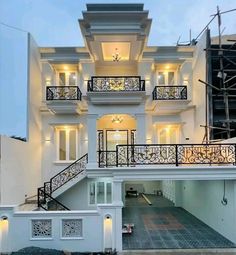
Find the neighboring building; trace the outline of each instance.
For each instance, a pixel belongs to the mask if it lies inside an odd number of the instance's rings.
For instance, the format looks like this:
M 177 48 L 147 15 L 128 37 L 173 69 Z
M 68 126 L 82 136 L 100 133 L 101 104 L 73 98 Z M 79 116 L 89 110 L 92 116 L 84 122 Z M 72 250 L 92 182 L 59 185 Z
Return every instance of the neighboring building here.
M 86 47 L 38 47 L 29 34 L 28 39 L 28 132 L 27 143 L 1 136 L 0 181 L 0 216 L 2 220 L 0 227 L 0 252 L 6 252 L 28 246 L 37 246 L 78 251 L 101 251 L 107 249 L 115 249 L 119 251 L 126 249 L 177 248 L 223 248 L 234 247 L 236 242 L 236 217 L 235 208 L 236 202 L 235 139 L 226 140 L 220 144 L 203 144 L 205 129 L 201 127 L 210 123 L 206 117 L 206 88 L 199 80 L 207 80 L 208 69 L 205 49 L 209 38 L 209 31 L 206 31 L 196 45 L 178 46 L 147 46 L 151 20 L 141 4 L 88 4 L 79 23 Z M 130 230 L 128 223 L 134 223 L 133 233 L 129 234 Z M 148 205 L 148 201 L 153 203 L 152 207 Z

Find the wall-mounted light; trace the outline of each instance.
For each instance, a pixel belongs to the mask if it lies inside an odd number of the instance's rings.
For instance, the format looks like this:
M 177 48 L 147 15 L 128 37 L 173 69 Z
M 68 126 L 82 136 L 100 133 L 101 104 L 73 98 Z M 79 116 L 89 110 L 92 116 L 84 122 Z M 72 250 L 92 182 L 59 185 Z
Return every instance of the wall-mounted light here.
M 7 221 L 8 220 L 8 216 L 4 215 L 2 216 L 1 217 L 2 222 L 3 221 Z

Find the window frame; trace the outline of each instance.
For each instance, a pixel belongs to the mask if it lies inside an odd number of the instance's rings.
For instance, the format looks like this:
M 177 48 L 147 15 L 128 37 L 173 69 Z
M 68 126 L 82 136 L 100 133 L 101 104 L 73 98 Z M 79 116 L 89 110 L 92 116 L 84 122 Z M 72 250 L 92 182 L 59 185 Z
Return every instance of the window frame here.
M 73 162 L 78 158 L 79 152 L 78 144 L 79 144 L 78 129 L 79 128 L 75 127 L 59 128 L 61 127 L 57 128 L 56 129 L 56 162 L 62 162 L 60 163 L 67 162 Z M 60 131 L 64 131 L 65 129 L 66 134 L 65 138 L 66 148 L 66 158 L 65 160 L 61 160 L 60 157 Z M 74 130 L 75 132 L 75 140 L 76 138 L 75 145 L 75 159 L 70 159 L 70 142 L 69 135 L 71 130 Z
M 78 78 L 78 74 L 76 70 L 71 70 L 65 71 L 61 70 L 57 72 L 57 82 L 58 86 L 73 86 L 77 86 Z M 75 79 L 75 83 L 76 84 L 72 85 L 69 83 L 69 78 L 71 73 L 74 73 L 76 78 Z M 65 85 L 60 85 L 60 75 L 61 73 L 65 74 Z
M 177 83 L 177 71 L 175 70 L 169 69 L 167 70 L 158 70 L 157 73 L 157 82 L 158 86 L 175 86 Z M 169 73 L 173 73 L 172 72 L 174 73 L 174 80 L 173 84 L 169 84 L 168 82 L 169 74 Z M 164 84 L 160 84 L 159 81 L 159 77 L 160 73 L 164 73 L 164 79 Z M 165 75 L 167 72 L 168 74 L 168 75 Z

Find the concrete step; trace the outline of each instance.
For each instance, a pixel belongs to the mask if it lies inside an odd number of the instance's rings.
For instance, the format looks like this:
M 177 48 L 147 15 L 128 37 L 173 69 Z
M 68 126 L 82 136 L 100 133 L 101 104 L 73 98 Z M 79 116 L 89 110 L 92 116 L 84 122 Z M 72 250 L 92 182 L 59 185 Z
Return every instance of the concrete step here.
M 22 204 L 18 206 L 18 211 L 32 211 L 36 210 L 38 206 L 37 207 L 37 203 L 31 204 L 33 203 L 24 203 L 26 204 Z
M 215 254 L 222 255 L 236 255 L 236 249 L 232 249 L 232 248 L 227 249 L 223 248 L 225 249 L 168 249 L 162 250 L 164 249 L 156 250 L 126 250 L 118 253 L 118 255 L 173 255 L 182 255 L 184 254 L 189 255 L 211 255 Z

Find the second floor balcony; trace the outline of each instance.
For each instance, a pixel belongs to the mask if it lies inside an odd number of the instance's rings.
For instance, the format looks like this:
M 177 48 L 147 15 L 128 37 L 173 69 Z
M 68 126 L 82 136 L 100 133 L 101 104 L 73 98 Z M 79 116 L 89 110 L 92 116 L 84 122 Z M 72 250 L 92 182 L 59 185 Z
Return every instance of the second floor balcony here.
M 82 99 L 82 94 L 78 86 L 47 86 L 46 89 L 46 103 L 48 107 L 51 111 L 55 113 L 64 114 L 68 113 L 69 114 L 78 113 L 78 109 L 79 103 Z
M 103 102 L 109 103 L 111 102 L 120 104 L 124 103 L 133 104 L 137 104 L 141 103 L 145 95 L 145 80 L 142 80 L 140 76 L 92 76 L 88 83 L 87 90 L 87 94 L 91 102 L 95 104 L 100 104 L 98 103 Z
M 110 151 L 98 151 L 98 163 L 99 167 L 119 167 L 145 165 L 170 165 L 174 166 L 201 165 L 215 166 L 220 165 L 236 165 L 236 144 L 135 144 L 133 145 L 117 145 L 116 150 Z

